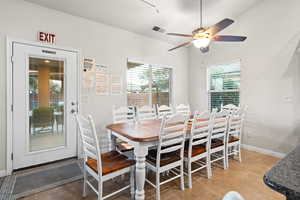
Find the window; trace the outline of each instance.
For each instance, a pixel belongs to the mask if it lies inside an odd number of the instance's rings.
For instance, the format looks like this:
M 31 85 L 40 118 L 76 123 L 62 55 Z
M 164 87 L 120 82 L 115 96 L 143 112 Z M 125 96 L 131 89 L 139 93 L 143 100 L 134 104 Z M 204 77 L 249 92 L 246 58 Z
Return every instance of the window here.
M 216 108 L 220 111 L 221 105 L 233 104 L 237 106 L 240 104 L 240 61 L 235 63 L 220 65 L 213 66 L 208 69 L 208 85 L 209 107 L 211 110 Z
M 127 62 L 127 102 L 128 106 L 132 106 L 155 105 L 170 105 L 171 97 L 171 85 L 172 69 L 156 65 L 140 64 L 141 63 Z

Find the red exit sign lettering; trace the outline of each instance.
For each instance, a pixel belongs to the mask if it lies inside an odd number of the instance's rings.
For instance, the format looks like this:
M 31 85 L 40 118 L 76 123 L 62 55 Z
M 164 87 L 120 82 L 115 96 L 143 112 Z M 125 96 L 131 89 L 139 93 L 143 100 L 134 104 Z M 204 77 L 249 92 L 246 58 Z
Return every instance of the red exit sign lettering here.
M 52 33 L 40 32 L 38 32 L 38 40 L 41 42 L 53 44 L 55 43 L 55 39 L 56 35 Z

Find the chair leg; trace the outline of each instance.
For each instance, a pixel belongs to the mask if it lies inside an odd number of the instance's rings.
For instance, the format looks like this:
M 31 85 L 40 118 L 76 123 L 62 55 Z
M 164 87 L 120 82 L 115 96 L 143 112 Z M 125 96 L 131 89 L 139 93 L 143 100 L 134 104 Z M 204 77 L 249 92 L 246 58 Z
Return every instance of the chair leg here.
M 223 154 L 223 168 L 226 169 L 227 169 L 226 156 L 226 150 L 224 147 Z
M 226 162 L 225 160 L 226 164 L 226 168 L 229 168 L 229 149 L 227 146 L 225 152 L 226 150 L 225 155 L 225 156 Z
M 185 163 L 187 163 L 188 175 L 188 185 L 190 190 L 192 187 L 192 174 L 191 170 L 192 172 L 191 165 L 192 164 L 190 160 L 189 160 Z
M 185 189 L 184 182 L 184 165 L 183 160 L 180 168 L 180 176 L 181 186 L 181 190 L 184 190 Z
M 206 159 L 206 166 L 208 179 L 210 179 L 212 176 L 211 161 L 210 163 L 209 157 L 209 155 Z
M 156 200 L 160 200 L 160 172 L 156 171 Z
M 102 196 L 103 194 L 103 192 L 102 181 L 98 180 L 98 200 L 103 200 Z
M 86 183 L 87 179 L 86 174 L 85 167 L 84 165 L 83 176 L 83 195 L 81 196 L 86 197 L 86 193 L 87 185 Z
M 240 162 L 242 162 L 241 151 L 241 144 L 239 144 L 238 147 L 239 161 Z
M 135 177 L 135 168 L 133 167 L 131 168 L 130 177 L 130 187 L 131 199 L 134 199 L 135 197 L 135 181 L 134 183 Z

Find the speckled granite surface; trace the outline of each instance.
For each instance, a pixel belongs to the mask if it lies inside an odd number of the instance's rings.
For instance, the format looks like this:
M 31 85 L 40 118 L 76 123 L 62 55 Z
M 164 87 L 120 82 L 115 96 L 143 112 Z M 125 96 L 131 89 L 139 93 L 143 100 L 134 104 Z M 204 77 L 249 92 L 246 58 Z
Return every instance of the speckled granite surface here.
M 277 163 L 271 170 L 266 173 L 264 177 L 264 181 L 270 188 L 283 194 L 287 197 L 288 200 L 299 200 L 300 198 L 300 145 L 290 153 L 284 158 Z

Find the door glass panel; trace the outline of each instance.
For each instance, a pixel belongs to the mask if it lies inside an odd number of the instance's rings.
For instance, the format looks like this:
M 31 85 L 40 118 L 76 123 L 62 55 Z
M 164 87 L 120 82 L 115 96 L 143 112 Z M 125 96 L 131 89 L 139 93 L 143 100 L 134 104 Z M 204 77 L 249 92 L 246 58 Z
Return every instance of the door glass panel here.
M 64 61 L 30 57 L 29 60 L 29 151 L 31 152 L 49 149 L 66 145 L 65 144 L 64 103 Z

